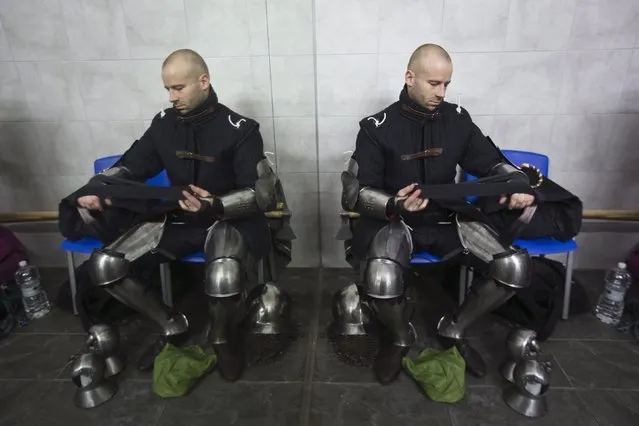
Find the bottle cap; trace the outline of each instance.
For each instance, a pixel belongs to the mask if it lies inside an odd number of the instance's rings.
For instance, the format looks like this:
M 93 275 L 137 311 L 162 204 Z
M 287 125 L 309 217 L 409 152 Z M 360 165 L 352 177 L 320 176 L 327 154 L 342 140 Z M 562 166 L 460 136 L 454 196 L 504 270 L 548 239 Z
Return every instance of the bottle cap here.
M 618 268 L 621 269 L 626 269 L 626 263 L 624 262 L 619 262 L 617 265 Z
M 28 262 L 26 260 L 22 260 L 20 261 L 19 262 L 19 267 L 23 267 L 27 266 Z

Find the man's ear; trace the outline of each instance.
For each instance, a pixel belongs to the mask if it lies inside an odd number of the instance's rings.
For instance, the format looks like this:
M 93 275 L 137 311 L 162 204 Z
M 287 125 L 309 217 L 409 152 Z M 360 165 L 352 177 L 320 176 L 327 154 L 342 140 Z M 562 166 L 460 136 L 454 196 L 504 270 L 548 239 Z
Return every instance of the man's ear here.
M 202 89 L 207 89 L 210 84 L 210 78 L 208 74 L 202 74 L 199 79 L 199 83 Z
M 413 71 L 409 69 L 408 69 L 405 74 L 405 82 L 407 86 L 411 87 L 414 85 L 415 75 Z

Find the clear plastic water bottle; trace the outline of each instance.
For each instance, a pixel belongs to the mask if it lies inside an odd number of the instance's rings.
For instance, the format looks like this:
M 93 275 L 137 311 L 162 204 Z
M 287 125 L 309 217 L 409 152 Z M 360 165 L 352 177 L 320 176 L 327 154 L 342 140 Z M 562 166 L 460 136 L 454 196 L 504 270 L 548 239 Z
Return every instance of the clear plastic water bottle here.
M 49 313 L 51 309 L 51 305 L 46 293 L 42 287 L 40 281 L 40 275 L 36 266 L 28 265 L 27 261 L 24 260 L 19 262 L 19 267 L 15 274 L 15 279 L 17 284 L 21 291 L 22 295 L 23 303 L 27 317 L 31 320 L 40 318 Z
M 624 301 L 626 293 L 631 284 L 631 277 L 627 270 L 625 262 L 619 262 L 616 267 L 607 271 L 605 278 L 605 285 L 604 290 L 600 297 L 594 309 L 594 313 L 597 319 L 606 324 L 616 326 L 620 321 L 624 311 Z

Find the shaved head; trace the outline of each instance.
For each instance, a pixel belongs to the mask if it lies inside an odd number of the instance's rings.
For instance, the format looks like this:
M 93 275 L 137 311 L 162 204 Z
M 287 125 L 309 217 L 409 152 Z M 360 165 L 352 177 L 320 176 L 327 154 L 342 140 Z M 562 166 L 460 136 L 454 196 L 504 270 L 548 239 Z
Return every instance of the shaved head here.
M 438 108 L 443 101 L 445 96 L 446 90 L 451 80 L 452 74 L 452 61 L 450 55 L 441 46 L 434 44 L 423 44 L 414 51 L 410 58 L 405 75 L 405 82 L 407 87 L 407 91 L 410 98 L 425 108 L 432 111 Z
M 181 49 L 173 52 L 165 59 L 162 65 L 162 78 L 165 87 L 169 94 L 169 100 L 180 114 L 186 114 L 196 108 L 208 98 L 210 90 L 210 82 L 209 71 L 205 61 L 199 54 L 192 50 L 188 49 Z
M 188 65 L 192 72 L 198 75 L 205 74 L 209 74 L 208 66 L 202 57 L 196 52 L 190 49 L 180 49 L 171 53 L 164 61 L 161 68 L 163 69 L 176 63 L 180 63 Z
M 407 69 L 417 72 L 431 59 L 436 58 L 442 59 L 452 65 L 452 59 L 446 50 L 437 44 L 423 44 L 414 51 L 410 57 Z

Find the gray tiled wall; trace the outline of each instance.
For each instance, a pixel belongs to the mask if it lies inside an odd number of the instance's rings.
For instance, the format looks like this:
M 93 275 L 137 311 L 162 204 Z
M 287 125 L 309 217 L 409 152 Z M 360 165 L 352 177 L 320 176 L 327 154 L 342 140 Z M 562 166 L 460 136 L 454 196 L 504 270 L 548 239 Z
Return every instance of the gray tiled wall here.
M 293 227 L 299 238 L 294 245 L 294 266 L 344 266 L 341 242 L 333 240 L 338 227 L 340 175 L 348 150 L 353 150 L 358 121 L 394 101 L 402 86 L 405 66 L 412 49 L 424 42 L 439 42 L 451 52 L 455 69 L 448 96 L 466 106 L 479 126 L 502 147 L 538 151 L 551 156 L 551 177 L 583 197 L 587 208 L 639 208 L 639 173 L 632 169 L 639 159 L 639 4 L 637 0 L 393 0 L 245 0 L 0 0 L 0 211 L 55 209 L 58 200 L 88 179 L 94 157 L 123 152 L 142 133 L 155 113 L 169 104 L 160 80 L 160 63 L 175 48 L 189 47 L 200 51 L 211 68 L 213 82 L 222 102 L 259 121 L 267 150 L 275 153 L 277 168 L 294 211 Z M 602 267 L 617 259 L 638 235 L 589 234 L 578 237 L 584 248 L 577 257 L 578 267 Z M 56 248 L 57 236 L 38 235 L 25 237 L 36 258 L 46 265 L 64 262 Z

